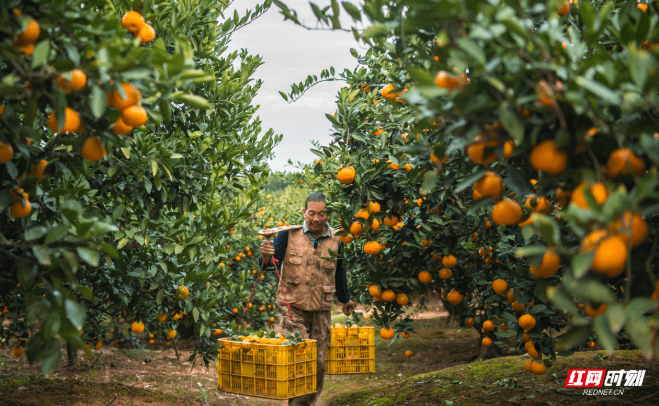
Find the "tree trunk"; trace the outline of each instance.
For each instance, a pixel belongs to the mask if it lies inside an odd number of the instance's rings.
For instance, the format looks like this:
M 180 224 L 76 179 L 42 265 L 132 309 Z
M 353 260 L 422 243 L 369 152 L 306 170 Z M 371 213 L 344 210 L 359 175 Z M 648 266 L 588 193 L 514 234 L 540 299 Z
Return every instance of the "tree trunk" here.
M 474 356 L 474 360 L 484 360 L 498 357 L 502 355 L 501 349 L 497 345 L 493 343 L 490 347 L 484 346 L 482 343 L 483 338 L 487 335 L 482 332 L 483 324 L 481 323 L 477 323 L 472 326 L 479 333 L 478 344 L 479 348 L 478 355 Z M 491 332 L 487 334 L 494 342 L 495 336 Z
M 463 326 L 463 323 L 459 321 L 459 316 L 468 310 L 467 305 L 463 302 L 457 305 L 453 305 L 453 304 L 445 300 L 440 299 L 442 303 L 444 308 L 449 314 L 447 318 L 445 319 L 443 327 L 446 328 L 459 328 Z
M 67 357 L 69 364 L 69 366 L 75 366 L 77 363 L 77 358 L 78 348 L 74 346 L 67 342 L 66 347 L 67 353 Z

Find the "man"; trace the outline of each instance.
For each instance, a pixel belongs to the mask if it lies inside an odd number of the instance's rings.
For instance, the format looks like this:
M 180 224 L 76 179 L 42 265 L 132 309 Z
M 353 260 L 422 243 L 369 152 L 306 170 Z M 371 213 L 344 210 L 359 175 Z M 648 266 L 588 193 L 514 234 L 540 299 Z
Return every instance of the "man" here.
M 342 305 L 343 314 L 350 315 L 354 309 L 354 305 L 350 298 L 345 271 L 341 257 L 343 246 L 335 231 L 329 225 L 324 193 L 313 193 L 307 197 L 304 210 L 304 222 L 302 228 L 280 232 L 273 242 L 267 239 L 261 243 L 261 260 L 272 269 L 271 256 L 278 260 L 281 279 L 277 295 L 282 331 L 293 335 L 296 330 L 306 339 L 313 339 L 317 341 L 317 385 L 315 393 L 289 399 L 289 406 L 314 406 L 323 388 L 326 354 L 330 342 L 331 310 L 335 291 Z M 290 310 L 295 320 L 291 323 L 286 301 L 290 304 Z M 283 287 L 287 301 L 282 292 Z

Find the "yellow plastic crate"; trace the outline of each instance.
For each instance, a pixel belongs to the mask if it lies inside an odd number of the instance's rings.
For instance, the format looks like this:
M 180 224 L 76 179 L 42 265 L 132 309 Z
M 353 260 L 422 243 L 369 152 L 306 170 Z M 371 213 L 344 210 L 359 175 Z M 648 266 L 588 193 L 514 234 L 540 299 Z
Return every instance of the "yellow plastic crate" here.
M 218 381 L 219 389 L 223 391 L 245 395 L 274 399 L 287 399 L 315 392 L 317 375 L 317 345 L 316 340 L 306 340 L 306 347 L 300 348 L 294 345 L 276 345 L 251 343 L 246 348 L 243 343 L 231 341 L 227 338 L 219 340 L 223 346 L 218 352 Z
M 344 374 L 371 373 L 375 372 L 374 327 L 356 327 L 331 327 L 331 340 L 327 355 L 326 374 Z

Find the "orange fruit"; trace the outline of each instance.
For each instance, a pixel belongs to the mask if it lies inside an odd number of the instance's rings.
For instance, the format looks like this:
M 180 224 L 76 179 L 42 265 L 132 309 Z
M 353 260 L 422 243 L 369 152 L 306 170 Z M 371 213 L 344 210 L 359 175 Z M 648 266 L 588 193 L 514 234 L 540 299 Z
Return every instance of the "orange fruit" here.
M 124 28 L 133 33 L 138 33 L 142 28 L 144 24 L 144 17 L 139 13 L 135 11 L 127 11 L 122 18 L 122 24 Z
M 439 272 L 439 274 L 440 278 L 445 280 L 451 278 L 453 274 L 452 270 L 448 268 L 442 268 Z
M 389 84 L 385 86 L 384 86 L 381 91 L 381 96 L 386 99 L 390 100 L 394 100 L 398 98 L 399 94 L 396 92 L 392 92 L 395 88 L 393 85 Z
M 185 300 L 189 295 L 189 291 L 187 287 L 185 286 L 180 286 L 177 288 L 176 295 L 177 300 Z
M 26 198 L 25 204 L 20 200 L 14 201 L 11 205 L 10 211 L 13 216 L 17 218 L 21 218 L 25 217 L 30 214 L 31 210 L 31 203 Z
M 492 321 L 491 320 L 487 320 L 483 322 L 483 326 L 482 327 L 484 331 L 488 332 L 493 331 L 495 327 Z
M 372 297 L 376 297 L 381 296 L 382 293 L 377 285 L 373 285 L 368 288 L 369 293 Z
M 462 302 L 463 296 L 458 291 L 454 290 L 452 290 L 447 296 L 447 300 L 451 303 L 455 305 L 456 305 Z
M 49 162 L 45 159 L 41 159 L 34 165 L 30 174 L 31 176 L 35 176 L 41 180 L 45 179 L 45 170 Z
M 536 170 L 553 175 L 557 175 L 561 173 L 566 169 L 568 161 L 568 156 L 566 152 L 557 148 L 554 140 L 545 140 L 534 147 L 529 156 L 531 164 Z
M 565 2 L 558 11 L 558 15 L 561 16 L 561 17 L 566 15 L 570 10 L 570 4 L 569 0 L 566 0 Z
M 122 111 L 132 106 L 136 105 L 140 102 L 142 97 L 141 93 L 133 84 L 129 83 L 122 83 L 121 86 L 126 97 L 121 96 L 117 89 L 114 89 L 109 97 L 111 105 L 116 109 Z
M 551 206 L 549 200 L 542 196 L 536 196 L 535 194 L 531 194 L 525 201 L 525 205 L 535 212 L 546 214 L 551 210 Z
M 516 202 L 509 199 L 505 199 L 495 204 L 493 208 L 491 213 L 493 221 L 499 225 L 511 225 L 519 223 L 521 219 L 523 212 L 521 206 Z
M 382 292 L 381 296 L 382 300 L 387 302 L 391 302 L 395 301 L 396 297 L 396 296 L 395 292 L 389 289 L 388 289 L 383 292 Z
M 107 155 L 107 151 L 103 145 L 100 138 L 91 136 L 86 138 L 83 144 L 81 151 L 81 155 L 86 159 L 90 161 L 97 161 L 103 159 Z
M 521 311 L 525 309 L 525 306 L 517 301 L 516 299 L 511 305 L 512 309 L 516 311 Z
M 449 268 L 453 268 L 457 265 L 457 261 L 456 257 L 450 254 L 449 254 L 442 259 L 442 263 L 444 267 Z
M 492 339 L 488 337 L 484 337 L 482 340 L 482 345 L 486 347 L 491 347 L 493 344 Z
M 447 72 L 441 69 L 437 74 L 434 80 L 435 85 L 442 88 L 449 90 L 454 89 L 462 84 L 462 81 L 457 77 L 451 75 Z
M 620 148 L 615 150 L 609 155 L 606 166 L 608 177 L 614 177 L 631 173 L 637 176 L 642 175 L 645 171 L 645 163 L 628 148 Z
M 601 241 L 596 249 L 591 268 L 595 272 L 605 274 L 610 277 L 614 277 L 619 275 L 625 270 L 628 253 L 628 247 L 624 238 L 620 235 L 614 235 L 605 238 Z
M 520 327 L 524 329 L 524 331 L 528 331 L 533 329 L 534 328 L 536 324 L 536 320 L 535 319 L 532 315 L 526 314 L 524 315 L 523 315 L 518 319 L 518 323 Z
M 368 213 L 376 213 L 380 212 L 381 208 L 380 204 L 378 202 L 374 202 L 370 201 L 368 204 Z
M 496 159 L 496 154 L 492 151 L 488 156 L 484 156 L 486 148 L 491 149 L 495 148 L 499 146 L 499 141 L 495 139 L 484 139 L 482 135 L 478 135 L 474 140 L 474 143 L 468 147 L 467 151 L 470 158 L 474 163 L 482 165 L 488 164 L 494 162 Z
M 11 160 L 13 156 L 13 147 L 9 144 L 3 143 L 5 142 L 0 141 L 0 164 L 5 164 Z
M 143 332 L 145 327 L 143 323 L 141 322 L 136 322 L 133 322 L 131 326 L 131 331 L 132 329 L 133 333 L 138 334 Z
M 391 327 L 387 328 L 388 327 L 383 327 L 380 332 L 380 335 L 383 339 L 387 340 L 391 339 L 395 336 L 395 332 Z
M 528 372 L 532 372 L 532 365 L 534 361 L 531 359 L 532 360 L 528 360 L 524 365 L 524 369 Z
M 147 43 L 155 39 L 156 34 L 154 28 L 149 24 L 144 23 L 140 29 L 138 33 L 136 33 L 135 37 L 140 39 L 140 43 L 143 44 Z
M 160 313 L 157 317 L 158 321 L 161 322 L 165 322 L 165 321 L 167 318 L 167 314 L 165 311 L 164 313 Z
M 397 216 L 393 215 L 388 215 L 390 216 L 385 217 L 383 221 L 386 226 L 391 227 L 395 226 L 398 222 L 399 220 Z
M 147 121 L 148 117 L 145 109 L 139 105 L 135 105 L 127 108 L 122 111 L 121 118 L 128 126 L 134 127 L 138 127 L 144 125 Z
M 55 111 L 51 111 L 49 115 L 48 122 L 49 126 L 53 132 L 57 132 L 64 133 L 76 131 L 80 126 L 81 123 L 80 116 L 76 111 L 69 107 L 65 107 L 65 120 L 61 127 L 57 120 Z
M 490 220 L 486 220 L 484 224 L 484 228 L 488 229 L 492 227 L 492 222 Z
M 392 162 L 393 161 L 388 160 L 387 163 L 391 163 L 386 167 L 394 170 L 399 170 L 399 165 Z
M 503 189 L 503 183 L 501 178 L 493 172 L 487 171 L 484 176 L 474 183 L 474 191 L 479 194 L 479 199 L 490 195 L 493 199 L 498 200 L 501 196 Z M 478 200 L 478 199 L 474 198 L 474 200 Z
M 401 334 L 403 338 L 408 338 L 410 337 L 410 333 L 406 332 L 404 332 Z
M 471 326 L 475 324 L 475 319 L 472 317 L 470 317 L 466 319 L 465 323 L 467 326 Z
M 152 339 L 150 339 L 149 342 L 149 344 L 153 344 L 156 342 Z
M 591 318 L 595 318 L 604 313 L 608 310 L 608 304 L 601 304 L 596 308 L 594 308 L 590 305 L 586 305 L 585 310 L 586 314 Z
M 580 252 L 588 252 L 596 248 L 600 241 L 604 239 L 608 235 L 607 231 L 602 229 L 598 229 L 591 232 L 585 236 L 580 245 Z
M 57 85 L 61 88 L 67 93 L 70 93 L 75 90 L 79 90 L 85 87 L 87 80 L 86 74 L 82 70 L 78 69 L 73 69 L 71 72 L 72 79 L 68 80 L 61 76 L 57 77 Z
M 643 3 L 637 3 L 637 8 L 641 10 L 642 12 L 646 12 L 648 7 L 648 5 Z
M 167 333 L 167 339 L 170 340 L 176 337 L 177 333 L 175 330 L 171 329 L 169 329 Z
M 412 355 L 412 351 L 409 350 L 405 352 L 405 356 L 407 357 L 411 357 Z
M 645 220 L 639 215 L 628 210 L 623 213 L 623 217 L 612 224 L 613 231 L 619 232 L 625 241 L 628 246 L 631 238 L 632 247 L 636 247 L 644 242 L 648 236 L 648 226 Z
M 339 238 L 344 244 L 348 244 L 352 242 L 353 241 L 353 237 L 349 234 L 348 234 L 344 236 L 340 236 Z
M 543 255 L 542 261 L 538 268 L 534 268 L 533 266 L 530 266 L 530 273 L 539 278 L 547 278 L 553 275 L 558 271 L 560 264 L 560 257 L 554 252 L 548 249 Z
M 593 341 L 589 341 L 587 344 L 588 347 L 590 348 L 594 348 L 595 344 L 595 342 Z
M 20 346 L 18 346 L 13 348 L 12 353 L 15 357 L 19 357 L 23 355 L 24 351 L 24 348 Z
M 363 218 L 364 220 L 368 220 L 369 215 L 369 211 L 366 209 L 363 208 L 359 210 L 359 211 L 355 216 L 355 218 Z
M 534 361 L 532 364 L 531 368 L 531 372 L 536 375 L 543 375 L 546 371 L 546 367 L 544 363 L 540 361 Z
M 404 227 L 404 223 L 400 222 L 399 222 L 393 227 L 391 227 L 395 230 L 393 231 L 398 231 Z
M 493 289 L 497 294 L 502 295 L 508 291 L 508 286 L 506 282 L 502 279 L 496 279 L 496 280 L 492 282 L 492 285 Z
M 355 172 L 356 174 L 354 167 L 347 167 L 339 170 L 337 176 L 338 179 L 341 183 L 346 184 L 352 183 L 355 177 Z
M 507 140 L 504 142 L 504 146 L 503 153 L 504 158 L 510 158 L 512 155 L 514 147 L 514 142 L 511 140 Z
M 23 46 L 34 45 L 34 43 L 38 38 L 40 34 L 40 27 L 38 23 L 35 19 L 31 19 L 24 31 L 21 32 L 16 38 L 16 42 L 19 46 Z
M 361 235 L 363 231 L 363 225 L 360 223 L 355 221 L 355 222 L 352 223 L 349 230 L 355 237 L 359 237 L 359 235 Z
M 404 293 L 400 293 L 396 295 L 396 300 L 395 298 L 396 303 L 402 306 L 407 305 L 410 303 L 408 296 Z
M 127 134 L 132 131 L 133 127 L 132 127 L 128 125 L 123 121 L 121 117 L 119 117 L 115 122 L 112 128 L 112 130 L 115 134 L 119 135 L 123 135 Z
M 433 282 L 432 281 L 432 276 L 430 273 L 430 272 L 424 270 L 419 273 L 417 277 L 420 282 L 425 284 Z
M 588 209 L 590 207 L 584 193 L 585 190 L 588 189 L 595 199 L 596 203 L 600 205 L 606 201 L 608 197 L 608 192 L 605 185 L 599 182 L 591 185 L 584 182 L 581 182 L 573 191 L 571 195 L 571 202 L 576 205 L 584 209 Z
M 506 298 L 509 304 L 511 304 L 515 302 L 516 300 L 514 293 L 512 289 L 508 290 L 508 291 L 506 295 Z
M 380 252 L 381 248 L 381 247 L 377 241 L 370 241 L 365 244 L 363 248 L 364 253 L 370 255 L 376 255 Z

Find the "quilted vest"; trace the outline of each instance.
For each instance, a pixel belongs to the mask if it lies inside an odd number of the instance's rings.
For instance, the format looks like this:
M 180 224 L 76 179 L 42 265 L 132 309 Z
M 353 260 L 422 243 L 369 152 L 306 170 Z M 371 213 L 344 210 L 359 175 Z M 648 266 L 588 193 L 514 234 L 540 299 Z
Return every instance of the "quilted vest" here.
M 287 301 L 294 307 L 307 311 L 326 311 L 331 309 L 335 291 L 336 259 L 323 259 L 322 257 L 332 257 L 328 250 L 332 250 L 338 256 L 339 238 L 335 236 L 336 230 L 330 229 L 332 237 L 321 239 L 316 249 L 304 233 L 302 228 L 288 231 L 288 244 L 283 263 L 282 278 L 277 295 L 277 303 L 285 304 L 282 288 L 284 288 Z

